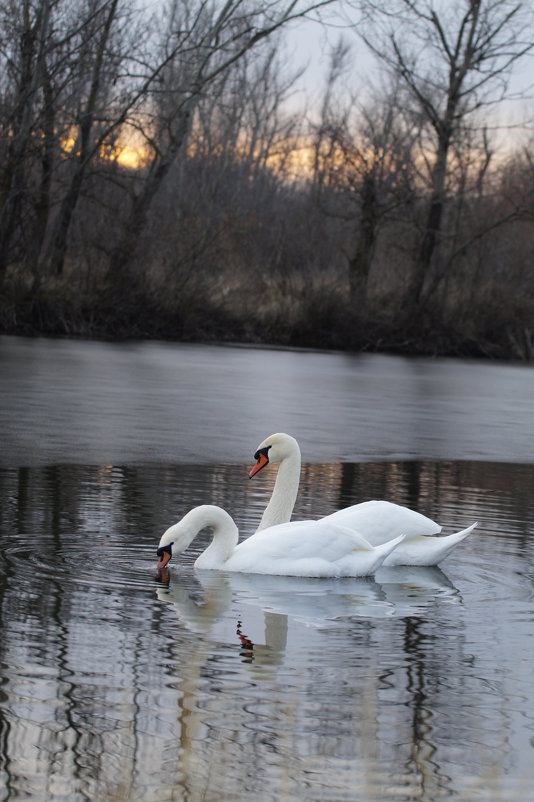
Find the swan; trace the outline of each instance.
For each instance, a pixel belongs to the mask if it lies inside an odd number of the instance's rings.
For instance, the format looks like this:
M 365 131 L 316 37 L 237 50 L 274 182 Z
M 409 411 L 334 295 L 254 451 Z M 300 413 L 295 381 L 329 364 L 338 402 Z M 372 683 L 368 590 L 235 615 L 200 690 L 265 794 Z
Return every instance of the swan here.
M 477 527 L 477 522 L 458 532 L 445 536 L 436 537 L 441 531 L 441 526 L 429 518 L 408 508 L 383 500 L 376 500 L 360 503 L 338 511 L 320 520 L 354 529 L 373 546 L 381 545 L 402 534 L 406 535 L 404 542 L 390 553 L 383 562 L 384 566 L 410 565 L 415 566 L 433 566 L 447 557 L 457 544 L 466 538 Z M 248 475 L 250 479 L 269 463 L 279 465 L 272 496 L 264 512 L 258 528 L 258 532 L 290 520 L 299 487 L 301 458 L 300 449 L 296 439 L 286 433 L 275 433 L 259 444 L 254 456 L 256 463 Z
M 177 554 L 183 552 L 202 529 L 212 527 L 214 531 L 212 542 L 194 563 L 197 569 L 213 569 L 248 573 L 312 577 L 367 576 L 373 573 L 396 546 L 404 539 L 403 534 L 374 548 L 357 532 L 327 519 L 279 524 L 261 532 L 256 532 L 238 545 L 238 529 L 230 515 L 222 508 L 212 505 L 202 505 L 191 510 L 178 522 L 163 533 L 157 551 L 159 569 L 165 568 L 174 550 Z

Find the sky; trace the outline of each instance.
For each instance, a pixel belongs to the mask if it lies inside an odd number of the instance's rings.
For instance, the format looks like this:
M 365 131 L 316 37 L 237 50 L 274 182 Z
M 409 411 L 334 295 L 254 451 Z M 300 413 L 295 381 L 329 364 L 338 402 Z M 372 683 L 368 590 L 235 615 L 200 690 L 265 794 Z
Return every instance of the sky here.
M 347 77 L 352 88 L 363 90 L 370 81 L 376 84 L 379 76 L 379 69 L 376 58 L 369 52 L 353 30 L 334 23 L 326 28 L 314 21 L 302 20 L 286 31 L 287 50 L 290 60 L 287 67 L 306 67 L 304 74 L 297 83 L 297 91 L 294 101 L 298 108 L 319 109 L 329 63 L 328 50 L 341 36 L 351 47 L 351 69 Z M 529 117 L 534 119 L 534 54 L 527 57 L 515 67 L 510 88 L 516 93 L 522 92 L 528 94 L 527 98 L 507 101 L 500 106 L 498 112 L 499 123 L 506 127 L 515 125 L 522 120 Z M 504 130 L 500 135 L 504 143 L 509 140 L 512 132 Z
M 287 48 L 291 61 L 287 66 L 294 66 L 295 69 L 305 67 L 305 72 L 298 82 L 298 104 L 304 104 L 304 94 L 312 107 L 319 105 L 329 67 L 329 50 L 338 40 L 341 35 L 345 41 L 352 45 L 353 72 L 359 83 L 366 69 L 372 69 L 373 59 L 359 44 L 355 35 L 351 30 L 334 27 L 326 27 L 317 22 L 310 20 L 302 20 L 286 31 Z

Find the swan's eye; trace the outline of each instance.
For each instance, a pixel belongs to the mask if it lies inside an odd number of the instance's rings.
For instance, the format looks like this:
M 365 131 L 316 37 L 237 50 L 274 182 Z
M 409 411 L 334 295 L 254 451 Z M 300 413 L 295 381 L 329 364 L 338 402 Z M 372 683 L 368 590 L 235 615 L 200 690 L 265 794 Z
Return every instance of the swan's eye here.
M 164 553 L 167 553 L 172 556 L 172 545 L 174 545 L 174 542 L 173 542 L 166 546 L 160 547 L 157 550 L 157 557 L 162 557 Z
M 268 452 L 271 447 L 270 445 L 268 446 L 263 448 L 256 451 L 254 455 L 254 460 L 259 461 L 261 457 L 262 456 L 268 459 Z

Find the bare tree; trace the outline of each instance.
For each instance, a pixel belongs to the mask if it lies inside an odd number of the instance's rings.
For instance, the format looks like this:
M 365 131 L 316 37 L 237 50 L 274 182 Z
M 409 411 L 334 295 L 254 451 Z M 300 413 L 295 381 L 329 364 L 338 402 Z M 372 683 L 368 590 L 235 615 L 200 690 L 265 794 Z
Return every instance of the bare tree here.
M 466 126 L 479 124 L 483 109 L 509 96 L 509 81 L 513 67 L 534 48 L 533 32 L 534 12 L 529 3 L 512 0 L 456 0 L 449 2 L 434 0 L 397 0 L 384 4 L 364 0 L 359 5 L 364 10 L 366 21 L 359 30 L 368 46 L 392 72 L 400 76 L 408 92 L 413 113 L 424 119 L 430 138 L 423 142 L 423 156 L 428 159 L 430 191 L 426 218 L 409 288 L 409 300 L 417 305 L 422 301 L 426 278 L 440 240 L 446 197 L 451 146 L 461 138 Z
M 17 9 L 13 6 L 14 14 L 3 27 L 4 33 L 2 44 L 2 67 L 9 75 L 12 92 L 10 98 L 8 86 L 4 84 L 3 103 L 4 116 L 1 122 L 6 145 L 0 172 L 0 287 L 9 261 L 9 251 L 16 228 L 23 199 L 25 157 L 30 142 L 34 120 L 34 111 L 42 80 L 49 23 L 51 0 L 43 0 L 34 8 L 30 0 L 24 0 Z
M 272 265 L 274 232 L 277 221 L 272 208 L 284 193 L 288 172 L 286 166 L 298 121 L 294 114 L 283 113 L 281 109 L 295 79 L 291 72 L 281 76 L 277 43 L 269 42 L 267 47 L 246 55 L 229 70 L 221 74 L 199 102 L 187 142 L 155 199 L 145 229 L 143 253 L 143 272 L 148 273 L 151 287 L 161 288 L 167 306 L 171 297 L 182 307 L 178 297 L 181 292 L 185 300 L 200 283 L 213 299 L 227 292 L 228 288 L 254 284 L 259 270 L 250 268 L 264 228 L 270 240 L 263 249 L 266 271 Z M 250 257 L 249 264 L 243 265 L 244 252 Z M 270 226 L 262 225 L 262 220 L 268 217 Z
M 273 0 L 257 0 L 253 5 L 243 0 L 227 0 L 223 3 L 208 4 L 201 0 L 168 0 L 162 12 L 159 45 L 156 55 L 159 64 L 165 62 L 165 69 L 158 68 L 158 82 L 153 82 L 150 88 L 150 106 L 154 116 L 146 118 L 144 130 L 151 152 L 151 158 L 145 179 L 133 198 L 124 234 L 110 261 L 111 274 L 115 283 L 121 283 L 126 269 L 133 259 L 153 201 L 187 139 L 195 113 L 202 98 L 209 95 L 210 89 L 221 75 L 229 70 L 247 54 L 290 22 L 329 5 L 333 0 Z
M 137 69 L 143 57 L 143 49 L 148 33 L 143 34 L 128 0 L 93 0 L 71 19 L 63 19 L 64 29 L 50 53 L 51 92 L 68 148 L 64 146 L 57 177 L 63 175 L 60 186 L 64 187 L 61 200 L 47 235 L 46 247 L 42 247 L 35 273 L 33 292 L 37 290 L 45 271 L 50 270 L 57 275 L 62 275 L 71 224 L 87 175 L 98 171 L 105 148 L 112 148 L 116 136 L 138 107 L 156 74 Z M 67 67 L 63 65 L 62 52 L 65 46 L 68 52 Z
M 87 171 L 94 161 L 98 162 L 103 148 L 123 122 L 143 92 L 128 73 L 125 63 L 137 63 L 139 33 L 131 23 L 128 0 L 42 0 L 35 2 L 28 0 L 22 4 L 5 4 L 0 10 L 0 54 L 5 66 L 0 122 L 7 145 L 0 171 L 2 189 L 0 205 L 0 282 L 10 262 L 32 263 L 34 293 L 50 264 L 58 274 L 62 271 L 71 223 Z M 12 247 L 18 230 L 24 247 Z
M 104 4 L 101 8 L 91 9 L 97 35 L 90 36 L 90 40 L 94 45 L 94 50 L 87 61 L 88 75 L 85 91 L 80 92 L 80 99 L 75 125 L 71 131 L 72 143 L 70 150 L 74 159 L 74 167 L 68 188 L 62 200 L 58 213 L 55 228 L 52 233 L 50 253 L 45 256 L 46 260 L 50 259 L 54 272 L 62 274 L 68 234 L 71 220 L 77 204 L 83 180 L 89 161 L 94 154 L 95 140 L 102 143 L 102 138 L 93 134 L 96 114 L 100 108 L 100 121 L 103 122 L 101 95 L 109 92 L 110 81 L 116 80 L 116 75 L 107 75 L 104 82 L 104 71 L 110 59 L 105 57 L 109 51 L 108 46 L 118 11 L 119 0 L 111 0 L 109 4 Z M 89 35 L 85 25 L 82 36 L 86 41 Z M 115 63 L 121 61 L 115 53 Z M 82 88 L 82 80 L 77 85 Z M 83 43 L 88 47 L 87 41 Z
M 387 222 L 399 217 L 402 208 L 414 200 L 414 146 L 418 131 L 411 119 L 406 117 L 399 96 L 399 79 L 392 81 L 389 86 L 373 93 L 361 102 L 350 95 L 336 102 L 333 98 L 336 80 L 341 74 L 340 57 L 349 54 L 338 45 L 334 52 L 322 106 L 322 115 L 315 138 L 314 181 L 316 197 L 327 215 L 334 215 L 347 221 L 348 234 L 345 248 L 348 266 L 351 306 L 361 314 L 369 300 L 369 283 L 379 234 Z

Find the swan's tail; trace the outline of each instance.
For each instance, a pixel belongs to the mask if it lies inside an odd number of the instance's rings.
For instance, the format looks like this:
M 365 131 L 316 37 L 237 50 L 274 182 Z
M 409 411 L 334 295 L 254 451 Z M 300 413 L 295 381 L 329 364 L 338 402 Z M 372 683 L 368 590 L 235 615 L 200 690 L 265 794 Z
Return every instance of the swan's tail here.
M 467 529 L 462 529 L 462 531 L 460 532 L 456 532 L 456 536 L 458 541 L 458 543 L 466 537 L 478 526 L 478 521 L 474 521 L 476 522 L 470 526 L 467 527 Z M 454 535 L 450 535 L 449 537 L 454 537 Z
M 478 520 L 471 525 L 465 529 L 440 539 L 447 539 L 449 538 L 454 539 L 455 543 L 459 542 L 469 535 L 478 525 Z
M 402 546 L 386 557 L 384 565 L 388 566 L 401 565 L 412 565 L 431 566 L 436 565 L 448 556 L 458 543 L 462 541 L 474 530 L 479 522 L 475 522 L 464 530 L 445 536 L 422 536 L 408 537 Z

